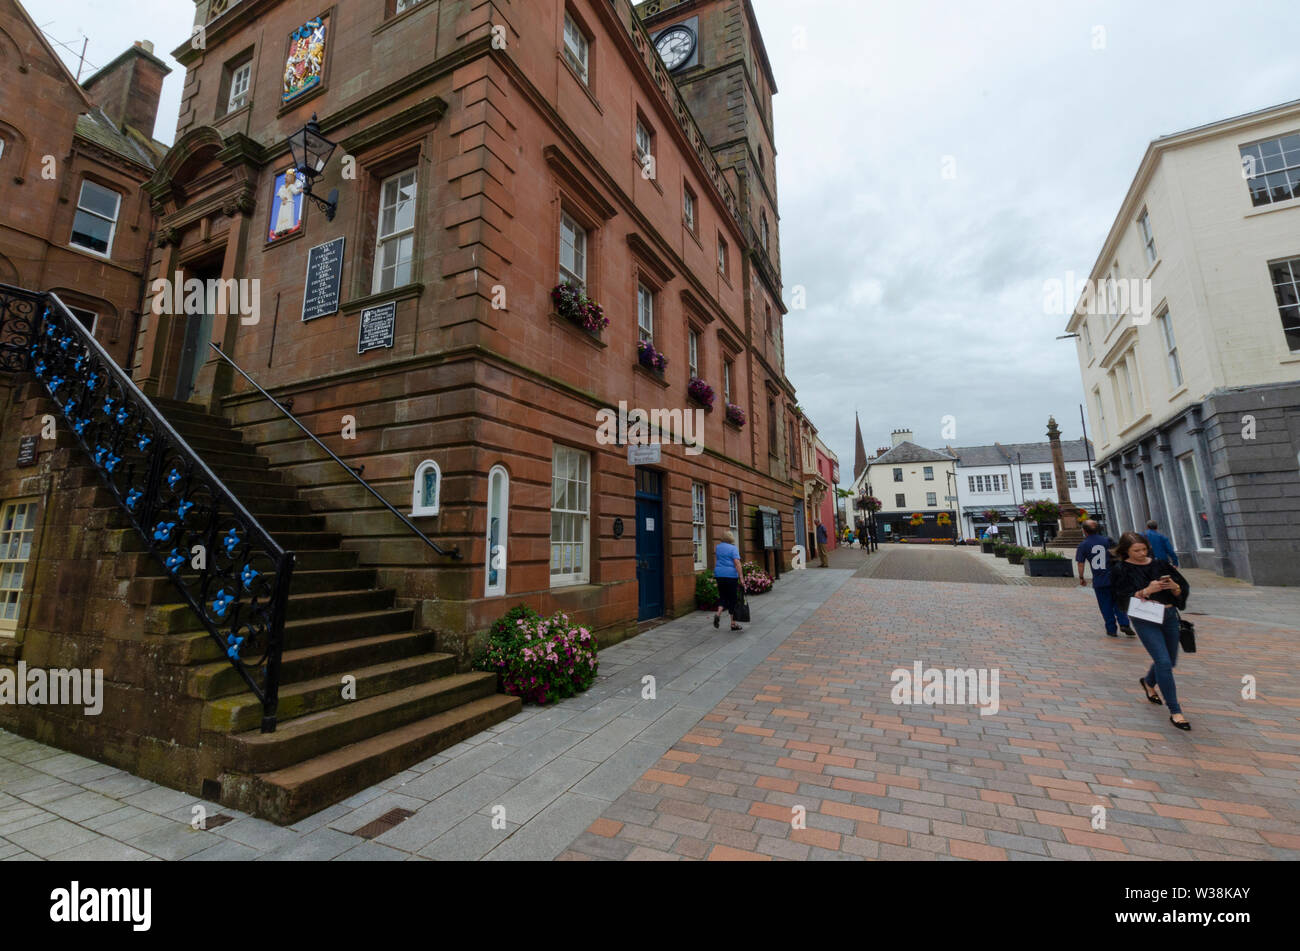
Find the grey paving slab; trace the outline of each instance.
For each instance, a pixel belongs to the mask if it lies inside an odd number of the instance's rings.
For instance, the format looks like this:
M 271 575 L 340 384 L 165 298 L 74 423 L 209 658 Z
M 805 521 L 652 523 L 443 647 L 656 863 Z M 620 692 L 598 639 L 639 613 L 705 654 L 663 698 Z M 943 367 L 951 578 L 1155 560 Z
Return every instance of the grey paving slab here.
M 216 844 L 185 856 L 183 861 L 219 861 L 223 862 L 240 861 L 253 861 L 265 854 L 249 846 L 230 840 L 219 840 Z
M 86 825 L 107 836 L 120 840 L 128 840 L 146 833 L 168 828 L 179 823 L 166 817 L 134 807 L 124 807 L 113 813 L 87 821 Z M 118 819 L 112 822 L 98 823 L 118 814 Z
M 291 841 L 264 854 L 259 860 L 266 861 L 329 861 L 354 847 L 356 843 L 356 837 L 328 828 L 322 828 Z
M 479 811 L 485 813 L 495 806 L 503 806 L 507 822 L 526 823 L 543 810 L 556 798 L 579 782 L 596 767 L 596 763 L 573 756 L 560 756 L 523 781 L 505 791 L 497 800 L 484 806 Z
M 134 794 L 121 797 L 121 801 L 128 805 L 132 805 L 147 811 L 161 814 L 203 803 L 203 800 L 185 793 L 152 784 L 150 788 Z
M 402 861 L 411 857 L 407 853 L 372 841 L 365 841 L 336 857 L 333 861 Z
M 374 841 L 408 852 L 418 852 L 466 818 L 483 807 L 494 804 L 505 791 L 516 787 L 516 780 L 487 773 L 481 773 L 463 782 L 434 801 L 425 805 L 415 815 L 388 832 L 378 837 Z
M 94 840 L 100 837 L 97 833 L 64 819 L 57 818 L 22 830 L 4 833 L 4 837 L 16 845 L 43 858 L 47 858 L 62 851 Z
M 608 804 L 605 800 L 569 792 L 563 794 L 545 809 L 486 856 L 487 860 L 550 861 L 563 852 L 570 842 L 580 835 L 597 819 Z
M 263 851 L 268 852 L 296 841 L 300 835 L 291 830 L 260 819 L 250 817 L 241 819 L 218 827 L 211 831 L 220 836 Z
M 547 763 L 579 743 L 588 741 L 588 735 L 558 727 L 529 742 L 523 747 L 508 754 L 487 767 L 487 772 L 520 780 L 527 778 Z
M 428 801 L 434 800 L 474 776 L 484 771 L 493 764 L 513 752 L 515 748 L 491 741 L 429 771 L 403 788 L 403 794 L 419 797 Z
M 67 797 L 62 797 L 50 803 L 46 807 L 49 811 L 71 821 L 84 823 L 86 820 L 121 809 L 121 803 L 117 800 L 89 791 L 83 791 Z
M 150 859 L 150 854 L 113 839 L 101 835 L 89 841 L 49 856 L 50 861 L 142 861 Z
M 572 787 L 572 792 L 588 797 L 614 801 L 656 763 L 664 751 L 658 746 L 634 740 L 625 745 L 604 762 L 600 764 Z
M 506 823 L 504 829 L 494 828 L 494 819 L 490 816 L 475 814 L 465 818 L 418 852 L 421 856 L 440 861 L 477 861 L 505 841 L 509 835 L 520 828 L 519 824 Z
M 211 832 L 192 829 L 190 826 L 172 822 L 165 827 L 156 829 L 127 839 L 128 844 L 165 860 L 178 860 L 220 843 L 223 839 Z

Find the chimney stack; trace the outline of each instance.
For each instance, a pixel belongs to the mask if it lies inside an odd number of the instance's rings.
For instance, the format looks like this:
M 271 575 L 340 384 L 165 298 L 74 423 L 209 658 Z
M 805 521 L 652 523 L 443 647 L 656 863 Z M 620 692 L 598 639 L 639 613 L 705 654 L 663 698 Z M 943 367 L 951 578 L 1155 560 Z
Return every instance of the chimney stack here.
M 164 78 L 171 72 L 170 68 L 154 54 L 154 44 L 150 41 L 137 41 L 133 46 L 83 83 L 83 87 L 93 100 L 119 129 L 130 128 L 149 139 L 153 138 Z
M 892 431 L 892 446 L 896 447 L 903 442 L 913 442 L 915 437 L 913 432 L 909 430 L 900 430 Z

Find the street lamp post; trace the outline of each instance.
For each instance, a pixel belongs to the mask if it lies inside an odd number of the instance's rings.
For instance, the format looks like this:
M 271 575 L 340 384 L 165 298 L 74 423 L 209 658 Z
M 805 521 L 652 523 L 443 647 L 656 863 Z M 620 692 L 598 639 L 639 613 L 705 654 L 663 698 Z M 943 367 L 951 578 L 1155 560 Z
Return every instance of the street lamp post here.
M 326 200 L 312 193 L 312 186 L 317 178 L 322 175 L 336 147 L 335 143 L 321 135 L 316 115 L 314 113 L 305 126 L 288 139 L 295 167 L 304 179 L 305 184 L 303 195 L 311 200 L 325 213 L 327 220 L 333 221 L 338 205 L 338 189 L 333 189 Z

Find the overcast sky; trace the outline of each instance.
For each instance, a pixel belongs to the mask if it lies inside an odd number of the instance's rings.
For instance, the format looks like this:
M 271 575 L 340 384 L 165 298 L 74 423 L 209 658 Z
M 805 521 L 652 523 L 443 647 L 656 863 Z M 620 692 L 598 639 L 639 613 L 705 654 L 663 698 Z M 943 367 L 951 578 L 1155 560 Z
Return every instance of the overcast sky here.
M 1067 438 L 1078 438 L 1082 393 L 1074 341 L 1057 341 L 1066 318 L 1043 313 L 1043 284 L 1072 272 L 1086 278 L 1150 139 L 1300 97 L 1300 60 L 1295 47 L 1295 0 L 1011 0 L 880 3 L 855 0 L 753 0 L 780 89 L 775 104 L 784 278 L 788 304 L 795 286 L 806 288 L 807 307 L 786 317 L 787 372 L 803 406 L 852 479 L 854 409 L 860 410 L 867 451 L 888 444 L 890 430 L 910 427 L 924 446 L 1044 440 L 1047 415 L 1055 414 Z M 188 38 L 194 13 L 190 0 L 65 0 L 56 7 L 28 1 L 28 9 L 49 34 L 79 51 L 89 35 L 88 62 L 101 67 L 137 39 L 151 39 L 175 71 L 166 85 L 156 137 L 171 142 L 184 71 L 166 54 Z M 956 419 L 956 440 L 941 439 L 942 419 Z M 61 50 L 75 72 L 77 55 Z

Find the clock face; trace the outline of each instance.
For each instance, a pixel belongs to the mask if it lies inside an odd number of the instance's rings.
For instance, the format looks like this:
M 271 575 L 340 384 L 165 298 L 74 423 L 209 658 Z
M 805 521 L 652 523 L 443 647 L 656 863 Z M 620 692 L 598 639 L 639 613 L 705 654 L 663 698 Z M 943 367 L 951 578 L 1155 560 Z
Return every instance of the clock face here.
M 691 57 L 695 50 L 696 44 L 696 36 L 688 27 L 679 26 L 668 29 L 660 35 L 655 44 L 658 51 L 665 64 L 670 71 L 676 70 L 685 64 Z

